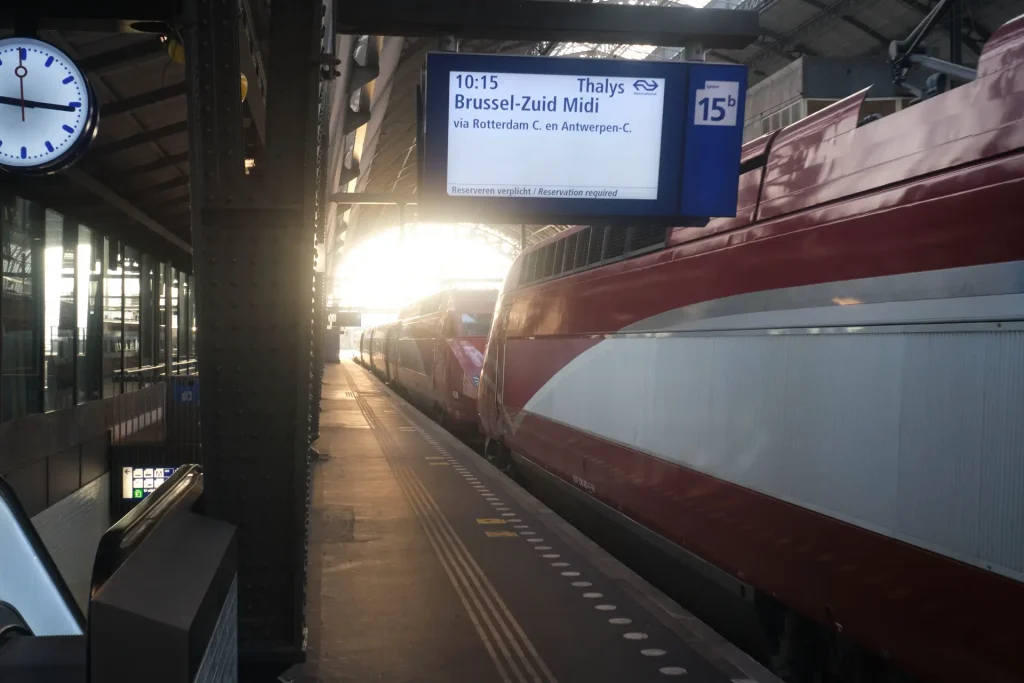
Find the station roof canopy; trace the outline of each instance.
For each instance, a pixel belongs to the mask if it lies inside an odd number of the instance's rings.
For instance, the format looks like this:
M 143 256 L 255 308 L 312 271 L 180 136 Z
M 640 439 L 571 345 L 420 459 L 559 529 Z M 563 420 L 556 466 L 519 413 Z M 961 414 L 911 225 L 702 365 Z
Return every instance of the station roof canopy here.
M 751 85 L 767 77 L 805 55 L 828 58 L 878 60 L 886 59 L 890 41 L 906 38 L 938 0 L 711 0 L 703 10 L 757 11 L 759 23 L 757 38 L 737 43 L 705 41 L 706 60 L 749 65 Z M 367 122 L 367 134 L 373 138 L 360 140 L 354 131 L 343 149 L 350 163 L 355 155 L 357 175 L 350 168 L 335 185 L 335 192 L 362 192 L 413 197 L 417 187 L 414 141 L 415 125 L 415 91 L 427 51 L 438 49 L 438 35 L 455 32 L 458 25 L 438 20 L 431 35 L 403 38 L 398 59 L 388 74 L 388 92 L 379 109 L 372 93 L 368 110 L 376 120 Z M 562 55 L 598 58 L 655 59 L 683 59 L 682 46 L 634 35 L 628 40 L 595 42 L 570 36 L 541 40 L 462 40 L 459 51 Z M 1024 11 L 1023 0 L 962 0 L 960 36 L 964 64 L 974 64 L 983 45 L 996 27 Z M 335 248 L 340 248 L 342 235 L 352 244 L 377 230 L 396 226 L 397 212 L 392 206 L 355 206 L 335 219 Z M 360 13 L 348 13 L 352 31 L 363 26 L 395 31 L 402 29 L 410 17 L 396 12 L 390 21 L 360 23 Z M 925 43 L 936 56 L 949 58 L 950 30 L 948 23 L 934 29 Z M 535 243 L 569 226 L 549 225 L 527 227 L 527 244 Z M 650 4 L 666 9 L 704 4 L 699 0 L 682 3 L 672 0 L 639 0 L 627 4 Z M 490 226 L 517 244 L 520 238 L 520 225 Z M 514 8 L 531 2 L 509 2 L 509 13 L 514 15 Z M 366 8 L 382 3 L 365 3 Z
M 96 226 L 186 266 L 191 252 L 188 210 L 188 153 L 184 67 L 170 58 L 166 41 L 156 34 L 120 31 L 102 21 L 88 28 L 42 28 L 39 36 L 74 57 L 92 85 L 100 106 L 100 124 L 97 137 L 83 160 L 69 171 L 44 178 L 24 178 L 3 174 L 0 181 L 6 187 L 15 186 L 18 194 L 41 202 L 86 225 Z
M 338 78 L 331 82 L 330 145 L 328 187 L 330 193 L 364 193 L 413 198 L 417 185 L 414 148 L 415 90 L 427 51 L 438 48 L 439 39 L 453 34 L 466 52 L 567 55 L 640 59 L 680 59 L 682 46 L 700 42 L 710 59 L 750 65 L 752 82 L 765 78 L 801 56 L 883 59 L 890 40 L 904 38 L 938 0 L 711 0 L 703 10 L 687 7 L 703 0 L 632 0 L 623 3 L 526 0 L 362 0 L 340 4 L 336 14 Z M 185 67 L 174 47 L 173 11 L 180 2 L 124 0 L 33 0 L 40 35 L 76 58 L 91 81 L 102 107 L 99 134 L 87 156 L 71 171 L 41 179 L 0 175 L 0 184 L 57 209 L 87 225 L 104 225 L 107 231 L 186 266 L 190 260 L 189 161 Z M 262 158 L 271 3 L 266 0 L 239 0 L 241 67 L 248 80 L 248 95 L 243 107 L 246 153 L 259 166 Z M 327 253 L 331 259 L 345 246 L 398 222 L 393 206 L 329 205 Z M 1024 10 L 1024 0 L 962 0 L 960 35 L 964 62 L 971 65 L 993 29 Z M 948 23 L 932 32 L 930 41 L 938 56 L 947 56 L 950 35 Z M 491 232 L 518 246 L 520 226 L 490 226 Z M 530 226 L 527 239 L 530 244 L 559 231 L 563 226 Z M 0 10 L 0 36 L 10 34 L 16 25 L 7 3 Z

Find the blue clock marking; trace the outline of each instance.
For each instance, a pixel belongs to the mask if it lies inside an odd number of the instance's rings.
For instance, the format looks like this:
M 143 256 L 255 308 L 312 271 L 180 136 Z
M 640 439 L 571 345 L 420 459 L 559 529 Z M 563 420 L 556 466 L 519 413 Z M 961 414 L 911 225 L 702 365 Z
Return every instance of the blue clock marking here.
M 54 60 L 54 56 L 49 56 L 51 57 L 48 57 L 44 65 L 45 67 L 49 68 L 52 64 Z
M 27 149 L 23 146 L 20 151 L 21 157 L 23 159 L 25 159 L 27 155 Z
M 77 108 L 81 107 L 81 103 L 76 101 L 71 101 L 73 102 L 69 102 L 69 106 L 76 108 Z
M 74 133 L 74 129 L 65 123 L 62 127 L 62 128 L 69 133 Z
M 68 84 L 75 80 L 73 76 L 69 76 L 62 80 L 63 85 L 64 84 Z
M 20 48 L 20 56 L 23 61 L 27 59 L 27 50 L 24 48 Z
M 53 152 L 54 148 L 50 141 L 46 140 L 45 145 L 47 148 L 49 152 Z

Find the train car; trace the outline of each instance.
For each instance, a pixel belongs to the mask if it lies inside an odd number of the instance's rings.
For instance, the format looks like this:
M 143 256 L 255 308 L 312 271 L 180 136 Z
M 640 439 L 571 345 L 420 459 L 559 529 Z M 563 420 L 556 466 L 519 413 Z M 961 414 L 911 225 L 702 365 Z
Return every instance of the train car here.
M 365 329 L 361 335 L 360 342 L 358 360 L 366 368 L 370 367 L 372 347 L 372 341 L 374 332 L 374 328 L 370 327 Z
M 674 555 L 756 615 L 782 669 L 814 657 L 841 661 L 851 644 L 859 662 L 871 661 L 933 681 L 1024 681 L 1024 291 L 1024 17 L 999 28 L 983 51 L 976 80 L 876 121 L 861 116 L 864 91 L 743 147 L 737 217 L 714 220 L 704 228 L 573 228 L 524 252 L 512 266 L 498 303 L 487 350 L 479 399 L 486 453 L 611 519 Z
M 484 350 L 497 296 L 497 290 L 467 290 L 453 289 L 424 298 L 404 310 L 393 334 L 392 352 L 387 365 L 390 379 L 423 409 L 435 415 L 451 430 L 476 433 L 478 429 L 477 393 Z
M 381 325 L 374 328 L 370 343 L 369 368 L 382 377 L 384 377 L 385 369 L 385 357 L 386 341 L 389 329 L 397 323 L 389 323 Z

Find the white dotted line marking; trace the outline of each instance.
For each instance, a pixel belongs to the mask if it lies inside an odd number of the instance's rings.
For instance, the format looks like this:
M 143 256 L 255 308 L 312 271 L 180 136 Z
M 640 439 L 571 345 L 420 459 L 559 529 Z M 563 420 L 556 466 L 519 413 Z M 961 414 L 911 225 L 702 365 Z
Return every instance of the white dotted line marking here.
M 593 583 L 586 581 L 574 581 L 571 585 L 575 587 L 582 588 L 591 587 Z
M 603 597 L 603 594 L 596 592 L 588 592 L 583 594 L 583 597 L 587 599 L 598 599 Z
M 616 609 L 616 606 L 608 604 L 602 604 L 595 606 L 595 609 L 602 611 L 612 611 Z
M 608 620 L 610 624 L 617 625 L 628 625 L 632 623 L 631 619 L 623 617 L 613 617 Z
M 628 640 L 638 641 L 641 640 L 645 640 L 649 637 L 646 633 L 638 632 L 628 632 L 623 634 L 623 637 Z
M 666 655 L 667 653 L 666 651 L 661 649 L 655 648 L 649 648 L 641 650 L 641 655 L 649 657 L 660 657 Z
M 562 576 L 571 577 L 575 577 L 580 576 L 580 572 L 572 571 L 565 571 L 560 573 Z
M 558 567 L 567 567 L 571 565 L 567 562 L 555 562 L 551 564 L 553 565 L 551 566 Z
M 520 533 L 522 534 L 520 535 L 534 535 L 537 533 L 533 531 L 524 531 Z M 517 529 L 518 528 L 524 525 L 517 525 Z
M 512 516 L 516 513 L 510 512 L 505 512 L 500 514 L 502 514 L 502 516 Z
M 659 669 L 659 672 L 665 675 L 675 676 L 682 675 L 686 674 L 687 672 L 685 668 L 674 666 L 670 666 L 668 667 L 663 667 Z
M 551 546 L 535 546 L 535 549 L 539 551 L 551 550 Z
M 551 553 L 549 554 L 545 554 L 541 557 L 549 559 L 554 559 L 560 557 L 560 554 Z
M 524 524 L 517 524 L 519 525 L 514 525 L 514 528 L 519 529 L 528 529 L 529 527 L 528 525 Z M 507 521 L 511 522 L 514 520 L 509 520 Z M 529 532 L 532 533 L 534 532 Z
M 509 519 L 508 522 L 513 523 L 518 523 L 522 521 L 521 519 Z
M 536 543 L 543 542 L 543 539 L 537 538 L 530 538 L 525 540 L 530 543 Z

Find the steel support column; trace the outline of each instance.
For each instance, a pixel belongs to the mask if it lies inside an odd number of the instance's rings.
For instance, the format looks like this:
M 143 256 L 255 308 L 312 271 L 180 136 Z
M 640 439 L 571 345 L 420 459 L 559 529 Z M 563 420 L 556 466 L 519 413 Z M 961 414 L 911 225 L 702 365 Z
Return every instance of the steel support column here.
M 308 505 L 308 462 L 314 292 L 318 129 L 321 102 L 320 59 L 324 10 L 322 0 L 295 0 L 273 4 L 267 85 L 266 156 L 249 176 L 244 175 L 237 0 L 185 0 L 186 45 L 188 74 L 192 236 L 195 256 L 198 350 L 202 385 L 202 453 L 208 513 L 237 525 L 239 532 L 239 646 L 243 670 L 256 667 L 266 674 L 304 657 L 305 545 Z
M 311 441 L 316 441 L 319 437 L 321 403 L 322 399 L 322 384 L 325 366 L 324 339 L 326 332 L 326 283 L 325 272 L 315 272 L 315 280 L 313 352 L 313 374 L 310 425 Z

